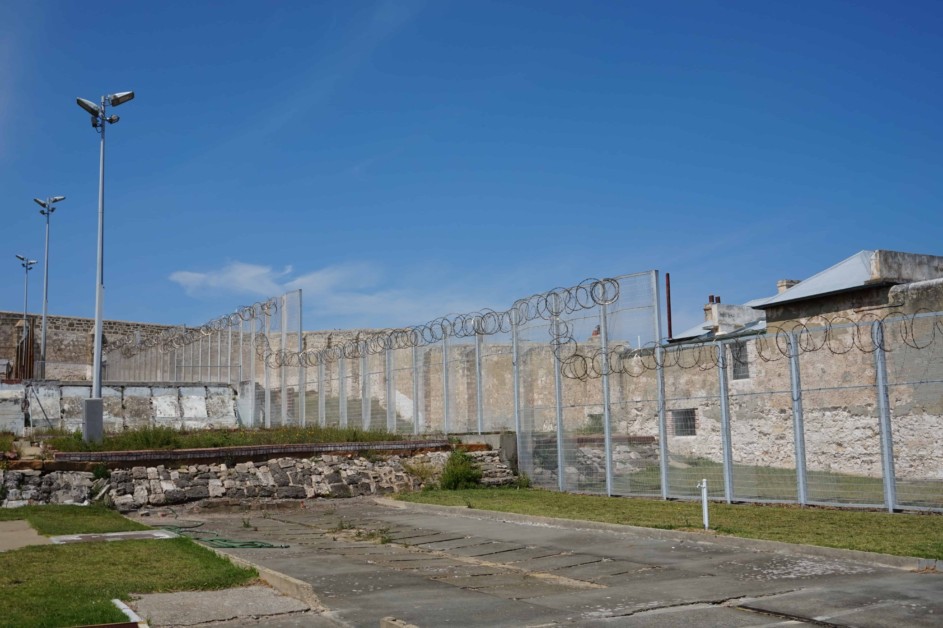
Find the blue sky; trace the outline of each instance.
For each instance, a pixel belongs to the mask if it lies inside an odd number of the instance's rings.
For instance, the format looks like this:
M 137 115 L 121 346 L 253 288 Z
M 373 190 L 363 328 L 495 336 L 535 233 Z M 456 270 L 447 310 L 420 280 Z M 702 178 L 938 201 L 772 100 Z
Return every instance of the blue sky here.
M 653 269 L 670 272 L 676 331 L 695 323 L 710 292 L 734 303 L 774 293 L 777 278 L 805 278 L 860 250 L 873 247 L 943 255 L 942 5 L 935 2 L 468 2 L 391 0 L 346 2 L 105 2 L 99 12 L 75 2 L 0 2 L 0 310 L 22 310 L 23 274 L 13 254 L 43 258 L 43 223 L 33 196 L 67 195 L 53 218 L 49 292 L 51 314 L 94 315 L 98 139 L 74 99 L 133 89 L 137 99 L 114 110 L 122 120 L 107 131 L 105 318 L 193 325 L 286 289 L 304 289 L 306 329 L 408 325 L 447 313 L 508 306 L 517 297 L 585 279 Z M 42 264 L 31 273 L 30 311 L 41 311 Z

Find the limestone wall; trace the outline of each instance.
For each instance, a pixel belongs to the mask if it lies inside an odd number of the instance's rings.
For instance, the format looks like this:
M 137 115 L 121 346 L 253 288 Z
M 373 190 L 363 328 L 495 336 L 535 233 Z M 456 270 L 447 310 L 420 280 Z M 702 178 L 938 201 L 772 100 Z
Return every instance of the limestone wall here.
M 47 380 L 70 381 L 86 381 L 91 379 L 94 319 L 89 318 L 48 315 L 47 320 Z M 103 325 L 103 344 L 107 347 L 108 342 L 136 334 L 144 338 L 159 334 L 172 326 L 136 322 L 104 320 Z M 0 312 L 0 358 L 13 361 L 17 344 L 22 332 L 22 312 Z M 38 361 L 40 354 L 42 316 L 34 313 L 28 313 L 27 318 L 33 329 L 34 353 Z

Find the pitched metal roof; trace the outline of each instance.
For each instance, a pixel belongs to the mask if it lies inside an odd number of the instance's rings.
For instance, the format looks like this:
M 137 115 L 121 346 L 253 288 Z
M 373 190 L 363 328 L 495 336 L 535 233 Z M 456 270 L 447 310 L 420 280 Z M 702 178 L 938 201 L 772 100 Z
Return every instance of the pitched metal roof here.
M 872 279 L 872 262 L 875 250 L 864 250 L 774 296 L 763 302 L 752 306 L 758 309 L 763 309 L 789 302 L 842 292 L 863 287 L 867 285 L 875 285 Z

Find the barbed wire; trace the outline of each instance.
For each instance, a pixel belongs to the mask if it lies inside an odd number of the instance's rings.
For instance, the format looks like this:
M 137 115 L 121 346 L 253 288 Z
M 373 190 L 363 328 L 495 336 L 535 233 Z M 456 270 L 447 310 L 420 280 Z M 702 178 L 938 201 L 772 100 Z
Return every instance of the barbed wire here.
M 358 332 L 352 340 L 319 349 L 304 349 L 298 352 L 273 349 L 267 337 L 261 335 L 256 338 L 256 352 L 272 369 L 284 366 L 313 366 L 334 362 L 342 358 L 353 359 L 386 351 L 433 345 L 449 337 L 462 338 L 511 332 L 513 327 L 538 319 L 550 321 L 550 345 L 561 360 L 568 358 L 568 351 L 575 351 L 578 345 L 572 335 L 571 325 L 562 316 L 606 304 L 614 303 L 620 295 L 620 282 L 614 278 L 589 278 L 572 287 L 560 287 L 517 300 L 508 309 L 503 311 L 488 309 L 467 313 L 442 316 L 421 325 L 402 328 L 389 328 L 367 333 Z
M 775 330 L 753 334 L 663 345 L 653 341 L 639 347 L 619 341 L 605 348 L 595 343 L 580 343 L 574 336 L 574 325 L 566 316 L 617 302 L 622 286 L 617 278 L 589 278 L 570 288 L 560 287 L 517 300 L 506 310 L 486 309 L 468 313 L 446 315 L 417 326 L 356 332 L 349 340 L 333 343 L 319 349 L 307 349 L 303 332 L 301 350 L 274 349 L 266 333 L 256 333 L 253 348 L 267 368 L 309 367 L 396 350 L 435 345 L 448 338 L 466 338 L 510 333 L 512 329 L 536 320 L 546 321 L 549 334 L 548 348 L 560 365 L 562 375 L 569 379 L 584 381 L 608 375 L 639 377 L 661 368 L 705 371 L 719 368 L 723 362 L 727 367 L 748 366 L 752 356 L 765 363 L 788 360 L 793 352 L 797 354 L 825 351 L 841 356 L 854 350 L 869 355 L 880 347 L 889 352 L 895 350 L 890 340 L 897 339 L 904 345 L 919 350 L 932 345 L 938 335 L 943 336 L 943 318 L 933 321 L 928 338 L 915 332 L 916 321 L 931 311 L 924 309 L 908 316 L 895 309 L 880 315 L 868 312 L 855 317 L 844 314 L 814 316 L 804 320 L 775 324 Z M 276 313 L 280 306 L 277 297 L 238 309 L 196 328 L 177 327 L 146 338 L 130 336 L 111 345 L 110 351 L 120 350 L 125 358 L 155 348 L 162 352 L 187 346 L 203 337 Z
M 607 348 L 595 347 L 588 351 L 577 351 L 561 362 L 562 376 L 583 381 L 598 378 L 604 374 L 640 377 L 651 371 L 670 368 L 685 370 L 698 369 L 704 371 L 720 368 L 722 356 L 726 367 L 748 366 L 751 354 L 766 363 L 788 360 L 793 355 L 825 351 L 837 356 L 856 350 L 863 354 L 872 354 L 880 348 L 887 353 L 902 349 L 901 345 L 917 350 L 926 349 L 943 335 L 943 317 L 930 321 L 930 330 L 918 337 L 915 326 L 929 310 L 924 309 L 907 316 L 896 309 L 881 315 L 867 313 L 855 318 L 845 315 L 826 316 L 817 315 L 804 321 L 791 321 L 769 333 L 759 333 L 731 338 L 720 337 L 704 341 L 663 345 L 652 343 L 636 348 L 620 343 Z M 723 355 L 717 347 L 725 347 Z M 900 340 L 895 348 L 894 340 Z
M 279 310 L 279 299 L 274 297 L 267 300 L 240 307 L 231 313 L 216 318 L 198 327 L 179 326 L 166 329 L 159 334 L 143 335 L 136 333 L 109 342 L 106 353 L 120 352 L 123 357 L 130 358 L 138 354 L 155 348 L 162 353 L 170 349 L 178 349 L 197 341 L 201 338 L 232 328 L 240 326 L 242 322 L 260 319 L 264 316 L 270 316 Z

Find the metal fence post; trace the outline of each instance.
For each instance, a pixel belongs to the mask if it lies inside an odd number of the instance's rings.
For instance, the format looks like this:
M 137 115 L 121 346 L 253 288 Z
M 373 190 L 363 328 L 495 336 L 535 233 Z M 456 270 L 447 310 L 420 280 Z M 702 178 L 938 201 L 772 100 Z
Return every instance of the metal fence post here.
M 279 374 L 281 416 L 280 421 L 283 426 L 288 424 L 288 391 L 287 378 L 288 370 L 284 360 L 280 360 L 275 363 L 280 363 L 278 368 Z M 286 294 L 281 297 L 281 326 L 280 351 L 287 351 L 288 294 Z
M 449 434 L 450 421 L 449 420 L 450 407 L 449 398 L 449 369 L 448 356 L 449 350 L 448 335 L 444 333 L 443 336 L 443 431 L 445 435 Z
M 666 403 L 665 373 L 664 368 L 666 352 L 659 340 L 654 352 L 656 363 L 657 391 L 657 408 L 659 443 L 659 464 L 661 491 L 661 498 L 667 500 L 670 494 L 669 455 Z
M 217 335 L 217 351 L 216 374 L 214 381 L 218 383 L 222 381 L 222 364 L 221 360 L 222 352 L 222 337 L 221 330 L 214 333 Z
M 228 335 L 227 368 L 227 380 L 231 386 L 233 382 L 232 375 L 232 324 L 231 319 L 228 323 Z
M 665 376 L 664 368 L 666 352 L 662 344 L 660 281 L 658 271 L 654 270 L 651 277 L 652 289 L 654 336 L 655 347 L 653 352 L 656 362 L 657 400 L 657 412 L 659 439 L 659 470 L 662 499 L 668 499 L 670 491 L 668 434 L 667 424 Z M 642 347 L 638 346 L 638 353 L 641 360 Z
M 894 512 L 897 504 L 896 491 L 896 477 L 894 459 L 893 444 L 886 362 L 886 351 L 884 346 L 885 336 L 882 322 L 874 321 L 871 326 L 872 338 L 875 348 L 874 354 L 876 377 L 876 391 L 878 399 L 881 452 L 885 506 L 889 512 Z
M 608 316 L 607 305 L 604 301 L 600 306 L 600 331 L 602 366 L 602 374 L 603 416 L 606 489 L 607 496 L 613 496 L 612 443 L 610 395 L 608 332 Z
M 804 432 L 804 420 L 799 355 L 797 339 L 795 332 L 790 332 L 788 336 L 790 371 L 794 432 L 794 444 L 796 464 L 797 495 L 799 504 L 805 506 L 808 500 L 808 486 L 806 468 L 806 458 Z
M 564 439 L 564 435 L 561 362 L 556 351 L 552 351 L 554 368 L 555 404 L 557 443 L 558 487 L 561 492 L 566 491 Z M 555 313 L 552 318 L 553 336 L 557 340 L 560 336 L 559 315 Z M 560 312 L 559 296 L 553 292 L 554 310 Z
M 385 351 L 386 390 L 387 412 L 387 430 L 392 433 L 397 433 L 396 412 L 396 400 L 394 364 L 392 350 L 388 348 Z
M 249 373 L 248 382 L 249 386 L 251 403 L 250 408 L 250 427 L 256 427 L 257 423 L 257 409 L 258 403 L 256 387 L 256 375 L 255 360 L 256 356 L 255 341 L 255 336 L 258 320 L 253 311 L 253 315 L 247 322 L 249 329 Z
M 421 384 L 420 380 L 419 347 L 415 345 L 412 348 L 412 388 L 413 398 L 412 402 L 413 406 L 413 434 L 420 434 L 424 429 L 423 423 L 420 419 L 421 404 L 420 403 L 420 388 Z
M 348 423 L 347 401 L 346 358 L 342 355 L 338 361 L 339 379 L 339 422 L 341 427 L 347 427 Z
M 325 378 L 325 366 L 324 362 L 319 360 L 318 365 L 318 424 L 323 427 L 326 426 L 326 401 Z
M 721 432 L 723 463 L 724 495 L 727 503 L 731 503 L 733 498 L 732 456 L 731 445 L 729 400 L 728 395 L 726 346 L 718 341 L 715 345 L 718 355 L 718 372 L 721 415 Z
M 369 396 L 370 394 L 368 366 L 368 360 L 366 354 L 361 354 L 360 359 L 361 399 L 361 422 L 363 429 L 370 430 L 372 415 L 372 404 Z
M 269 429 L 272 424 L 271 392 L 270 371 L 268 364 L 268 355 L 263 357 L 262 367 L 263 369 L 264 393 L 264 426 Z M 271 351 L 271 316 L 270 312 L 266 310 L 264 314 L 264 327 L 263 329 L 265 344 Z
M 244 322 L 240 317 L 238 346 L 239 350 L 239 367 L 238 382 L 241 383 L 244 379 L 244 334 L 243 329 L 245 320 Z
M 305 352 L 305 346 L 303 334 L 303 311 L 302 290 L 298 289 L 298 350 L 299 358 L 298 391 L 299 396 L 298 403 L 298 410 L 301 426 L 306 428 L 306 370 L 305 361 L 302 354 Z
M 512 320 L 511 327 L 512 353 L 512 370 L 513 414 L 516 438 L 518 469 L 518 473 L 529 471 L 521 461 L 525 459 L 523 452 L 520 382 L 519 328 L 517 320 Z
M 482 353 L 483 337 L 480 332 L 476 332 L 475 339 L 475 356 L 476 378 L 476 399 L 477 429 L 479 435 L 484 431 L 483 385 L 482 378 Z M 478 321 L 482 320 L 479 317 Z

